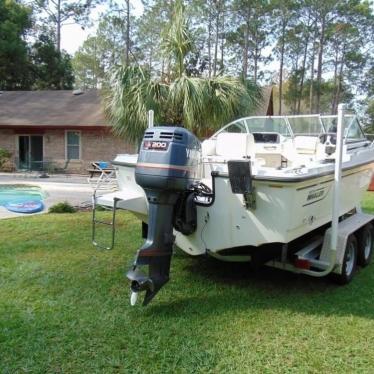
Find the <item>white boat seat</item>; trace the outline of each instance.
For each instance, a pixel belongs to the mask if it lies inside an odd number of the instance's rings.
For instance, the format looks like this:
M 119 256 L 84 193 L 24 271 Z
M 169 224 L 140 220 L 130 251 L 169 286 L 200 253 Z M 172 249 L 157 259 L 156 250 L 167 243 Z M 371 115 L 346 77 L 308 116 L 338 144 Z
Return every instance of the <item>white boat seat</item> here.
M 216 154 L 216 140 L 214 139 L 207 139 L 202 142 L 202 155 L 203 157 L 208 156 L 212 156 Z
M 216 146 L 216 155 L 227 158 L 239 158 L 250 157 L 254 160 L 255 154 L 255 145 L 254 136 L 249 133 L 221 133 L 217 135 Z
M 315 155 L 317 150 L 317 146 L 319 142 L 320 142 L 318 137 L 310 136 L 295 136 L 294 141 L 294 145 L 295 149 L 298 154 L 307 155 Z

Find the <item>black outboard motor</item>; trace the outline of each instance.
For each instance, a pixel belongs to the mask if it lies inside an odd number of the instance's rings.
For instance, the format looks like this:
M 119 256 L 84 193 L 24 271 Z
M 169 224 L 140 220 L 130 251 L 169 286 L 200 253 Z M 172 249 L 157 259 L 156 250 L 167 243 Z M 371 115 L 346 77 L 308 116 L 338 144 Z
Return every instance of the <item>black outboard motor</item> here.
M 201 145 L 198 139 L 186 129 L 178 127 L 154 127 L 146 130 L 140 149 L 135 172 L 135 180 L 145 191 L 149 205 L 147 238 L 142 247 L 138 250 L 136 259 L 133 268 L 126 275 L 131 281 L 131 290 L 136 293 L 146 291 L 143 305 L 147 305 L 161 288 L 169 279 L 169 275 L 173 244 L 175 239 L 173 232 L 173 226 L 187 235 L 192 233 L 196 228 L 196 209 L 191 189 L 192 184 L 199 178 L 199 172 L 201 156 Z M 148 275 L 144 274 L 139 267 L 148 265 Z

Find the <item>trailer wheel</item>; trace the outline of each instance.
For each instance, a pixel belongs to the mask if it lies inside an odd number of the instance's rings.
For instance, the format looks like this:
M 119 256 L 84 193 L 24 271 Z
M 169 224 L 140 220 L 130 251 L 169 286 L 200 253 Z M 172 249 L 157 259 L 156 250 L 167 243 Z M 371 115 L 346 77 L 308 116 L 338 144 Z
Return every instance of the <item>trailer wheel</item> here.
M 357 262 L 360 266 L 364 267 L 368 265 L 371 261 L 372 256 L 373 252 L 374 240 L 374 229 L 373 224 L 369 223 L 362 228 L 362 229 L 358 231 L 357 237 L 358 245 Z
M 347 284 L 351 281 L 355 273 L 356 269 L 357 259 L 358 245 L 356 237 L 353 234 L 348 237 L 344 254 L 342 270 L 341 274 L 332 273 L 333 280 L 337 283 L 342 285 Z

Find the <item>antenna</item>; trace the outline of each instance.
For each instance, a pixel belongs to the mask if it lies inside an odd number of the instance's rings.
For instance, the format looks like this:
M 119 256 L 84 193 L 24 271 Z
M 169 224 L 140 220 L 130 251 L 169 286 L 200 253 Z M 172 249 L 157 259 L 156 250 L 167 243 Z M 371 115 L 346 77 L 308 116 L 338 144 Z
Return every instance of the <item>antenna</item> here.
M 148 128 L 150 128 L 154 127 L 154 112 L 153 110 L 149 110 L 148 113 Z

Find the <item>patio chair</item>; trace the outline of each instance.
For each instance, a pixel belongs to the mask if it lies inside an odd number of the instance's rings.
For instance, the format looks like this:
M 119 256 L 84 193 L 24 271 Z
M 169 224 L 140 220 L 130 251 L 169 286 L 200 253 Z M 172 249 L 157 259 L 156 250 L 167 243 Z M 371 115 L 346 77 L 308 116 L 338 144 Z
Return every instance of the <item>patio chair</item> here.
M 90 175 L 90 179 L 91 178 L 95 175 L 100 175 L 104 173 L 107 174 L 112 174 L 115 169 L 112 167 L 111 167 L 109 162 L 101 161 L 96 161 L 91 163 L 91 167 L 88 169 L 87 170 Z

